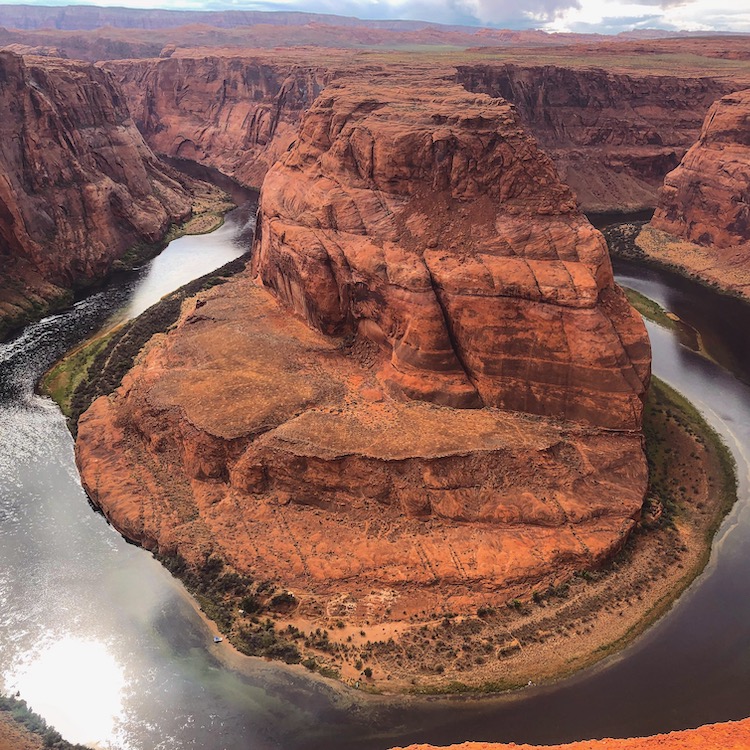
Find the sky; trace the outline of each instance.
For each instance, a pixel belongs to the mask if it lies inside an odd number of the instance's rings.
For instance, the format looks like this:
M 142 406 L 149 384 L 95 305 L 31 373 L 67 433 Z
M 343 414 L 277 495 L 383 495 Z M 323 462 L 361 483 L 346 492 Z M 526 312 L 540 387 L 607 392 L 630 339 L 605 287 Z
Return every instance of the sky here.
M 292 10 L 330 13 L 374 19 L 395 18 L 433 21 L 440 23 L 474 25 L 516 29 L 535 28 L 553 31 L 593 32 L 611 34 L 635 29 L 656 28 L 673 30 L 750 32 L 750 0 L 394 0 L 90 0 L 90 4 L 193 10 L 203 9 Z M 49 5 L 84 3 L 88 0 L 14 0 L 30 4 Z

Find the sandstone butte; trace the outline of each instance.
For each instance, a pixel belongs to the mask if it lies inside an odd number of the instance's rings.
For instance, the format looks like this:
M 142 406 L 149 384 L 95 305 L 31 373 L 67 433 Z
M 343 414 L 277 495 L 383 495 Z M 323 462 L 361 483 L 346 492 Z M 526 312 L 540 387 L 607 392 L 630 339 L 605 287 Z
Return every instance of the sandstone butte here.
M 340 617 L 349 622 L 408 620 L 438 611 L 475 612 L 478 602 L 502 603 L 531 583 L 561 581 L 578 569 L 599 564 L 620 548 L 639 516 L 648 480 L 641 433 L 642 400 L 650 375 L 650 349 L 643 324 L 614 283 L 604 238 L 581 216 L 551 162 L 524 131 L 510 105 L 426 72 L 402 76 L 373 72 L 331 82 L 304 117 L 294 144 L 269 171 L 264 182 L 252 269 L 186 302 L 176 327 L 151 339 L 115 393 L 97 399 L 80 420 L 75 453 L 87 491 L 121 532 L 146 547 L 200 565 L 210 555 L 221 557 L 233 570 L 270 580 L 296 594 L 300 617 Z
M 0 336 L 8 326 L 46 308 L 47 303 L 75 286 L 100 279 L 132 245 L 159 241 L 171 223 L 189 217 L 192 200 L 184 179 L 157 160 L 134 125 L 125 102 L 110 73 L 89 64 L 49 58 L 20 57 L 9 52 L 0 52 L 0 182 Z
M 750 720 L 707 725 L 698 728 L 641 738 L 589 740 L 545 747 L 511 743 L 507 744 L 475 742 L 469 742 L 444 748 L 444 750 L 746 750 L 750 745 Z M 394 750 L 437 750 L 429 745 L 413 745 L 405 749 L 394 748 Z
M 709 110 L 698 141 L 691 147 L 678 167 L 666 176 L 656 211 L 650 225 L 637 241 L 648 254 L 750 300 L 750 88 L 721 97 Z

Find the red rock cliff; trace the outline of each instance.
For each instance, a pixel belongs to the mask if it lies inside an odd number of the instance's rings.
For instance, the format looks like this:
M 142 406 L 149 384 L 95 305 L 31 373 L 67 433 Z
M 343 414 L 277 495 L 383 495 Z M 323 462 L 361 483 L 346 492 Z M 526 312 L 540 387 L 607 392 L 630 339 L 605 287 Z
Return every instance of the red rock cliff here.
M 577 69 L 558 66 L 527 66 L 508 64 L 459 66 L 457 80 L 469 90 L 503 97 L 515 105 L 523 123 L 555 162 L 564 182 L 572 187 L 585 211 L 622 211 L 654 206 L 665 174 L 674 168 L 697 136 L 705 113 L 715 99 L 731 90 L 732 83 L 707 78 L 654 75 L 631 76 L 598 69 Z
M 328 334 L 356 333 L 377 345 L 383 356 L 380 379 L 395 395 L 459 407 L 489 406 L 581 421 L 612 428 L 638 430 L 641 422 L 642 398 L 649 379 L 650 352 L 643 324 L 614 283 L 606 246 L 601 235 L 577 212 L 571 192 L 559 182 L 554 166 L 522 129 L 511 106 L 503 100 L 468 93 L 458 85 L 388 75 L 364 81 L 351 79 L 330 85 L 305 117 L 296 145 L 270 170 L 263 186 L 253 264 L 258 279 L 313 326 Z
M 750 243 L 750 89 L 724 96 L 713 105 L 707 115 L 697 142 L 692 146 L 676 169 L 667 175 L 652 222 L 653 227 L 701 245 L 724 248 Z
M 0 313 L 7 321 L 67 288 L 98 279 L 108 272 L 113 262 L 136 243 L 159 241 L 171 222 L 185 218 L 191 211 L 190 193 L 180 181 L 157 161 L 133 123 L 118 87 L 107 72 L 82 63 L 44 58 L 22 58 L 8 52 L 0 52 L 0 174 Z
M 271 58 L 208 56 L 208 57 L 116 62 L 106 64 L 122 85 L 135 121 L 151 147 L 158 153 L 194 160 L 216 168 L 249 186 L 260 187 L 267 170 L 294 140 L 299 121 L 331 76 L 325 68 L 292 64 L 274 64 Z

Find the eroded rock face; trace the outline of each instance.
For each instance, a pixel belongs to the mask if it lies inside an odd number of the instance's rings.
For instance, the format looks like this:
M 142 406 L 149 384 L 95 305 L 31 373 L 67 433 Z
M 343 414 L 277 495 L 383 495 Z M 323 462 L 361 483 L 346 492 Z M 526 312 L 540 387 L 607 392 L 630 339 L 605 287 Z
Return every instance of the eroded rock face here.
M 332 75 L 323 67 L 288 64 L 274 64 L 271 57 L 211 56 L 198 58 L 180 57 L 158 60 L 111 62 L 106 64 L 122 85 L 134 118 L 149 144 L 157 153 L 194 160 L 215 168 L 251 187 L 260 187 L 267 170 L 294 140 L 299 121 Z
M 643 324 L 615 285 L 604 239 L 578 212 L 569 189 L 560 183 L 553 165 L 524 132 L 509 104 L 444 82 L 381 77 L 332 83 L 305 117 L 296 145 L 269 171 L 262 191 L 253 265 L 257 278 L 312 325 L 327 334 L 360 336 L 381 348 L 383 362 L 378 377 L 392 395 L 458 407 L 488 406 L 586 422 L 609 428 L 639 430 L 651 356 Z
M 198 568 L 212 555 L 224 560 L 231 569 L 294 591 L 300 619 L 317 623 L 334 614 L 350 623 L 399 621 L 402 629 L 416 628 L 436 611 L 474 612 L 482 602 L 499 606 L 533 586 L 553 586 L 579 569 L 599 565 L 620 548 L 639 518 L 648 478 L 641 433 L 641 397 L 648 381 L 650 360 L 645 328 L 614 283 L 604 240 L 578 212 L 570 193 L 505 101 L 474 94 L 431 71 L 407 75 L 374 72 L 328 85 L 305 117 L 295 144 L 266 175 L 251 269 L 186 303 L 176 327 L 152 339 L 115 393 L 98 398 L 79 421 L 76 453 L 86 491 L 125 536 Z
M 704 246 L 724 248 L 750 243 L 750 89 L 724 96 L 713 105 L 707 115 L 699 138 L 686 154 L 679 166 L 666 177 L 652 224 L 655 228 Z
M 469 90 L 502 97 L 514 104 L 524 125 L 553 159 L 564 182 L 571 186 L 585 211 L 627 211 L 656 206 L 658 191 L 667 172 L 675 168 L 686 151 L 697 138 L 705 112 L 716 99 L 732 90 L 732 83 L 709 78 L 614 74 L 604 70 L 507 64 L 458 66 L 457 80 Z
M 562 580 L 576 570 L 601 563 L 623 544 L 638 517 L 647 483 L 647 469 L 638 432 L 620 433 L 492 409 L 458 410 L 423 402 L 395 402 L 384 392 L 371 366 L 373 352 L 360 341 L 353 346 L 313 330 L 245 275 L 189 301 L 175 330 L 154 338 L 114 395 L 99 398 L 80 419 L 76 453 L 86 491 L 124 535 L 164 554 L 178 554 L 198 566 L 212 553 L 227 561 L 235 570 L 274 581 L 296 592 L 304 617 L 344 601 L 347 620 L 388 619 L 386 609 L 415 615 L 439 601 L 461 612 L 481 601 L 504 602 L 533 583 Z
M 0 52 L 0 105 L 4 114 L 0 121 L 0 197 L 0 314 L 7 320 L 47 301 L 65 289 L 101 278 L 133 244 L 158 242 L 171 223 L 187 217 L 191 209 L 190 193 L 176 175 L 158 162 L 131 120 L 120 92 L 109 74 L 86 64 L 48 58 L 23 58 L 9 52 Z

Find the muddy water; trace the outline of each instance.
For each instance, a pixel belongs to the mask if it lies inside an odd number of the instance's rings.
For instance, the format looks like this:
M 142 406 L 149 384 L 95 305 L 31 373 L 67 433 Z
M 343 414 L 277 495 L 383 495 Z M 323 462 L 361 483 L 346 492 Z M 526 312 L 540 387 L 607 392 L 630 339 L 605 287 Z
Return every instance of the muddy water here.
M 124 542 L 87 503 L 74 464 L 72 442 L 57 406 L 33 393 L 34 384 L 50 362 L 117 311 L 137 308 L 168 290 L 153 283 L 164 276 L 163 268 L 186 270 L 173 285 L 206 271 L 186 259 L 192 253 L 213 257 L 217 265 L 246 248 L 253 206 L 229 216 L 224 228 L 211 236 L 178 240 L 150 267 L 118 280 L 70 310 L 30 326 L 15 340 L 0 346 L 0 689 L 19 693 L 69 739 L 111 749 L 194 748 L 217 749 L 382 748 L 419 740 L 443 744 L 467 739 L 507 741 L 556 742 L 589 737 L 639 735 L 750 715 L 750 523 L 748 465 L 750 449 L 749 309 L 678 278 L 628 265 L 617 266 L 621 281 L 660 302 L 698 330 L 707 358 L 680 344 L 672 334 L 649 324 L 654 350 L 654 371 L 689 397 L 730 444 L 739 466 L 740 500 L 718 534 L 708 569 L 658 625 L 620 656 L 595 669 L 551 687 L 532 688 L 501 699 L 411 701 L 373 699 L 311 678 L 304 671 L 243 658 L 241 672 L 228 668 L 181 587 L 146 552 Z

